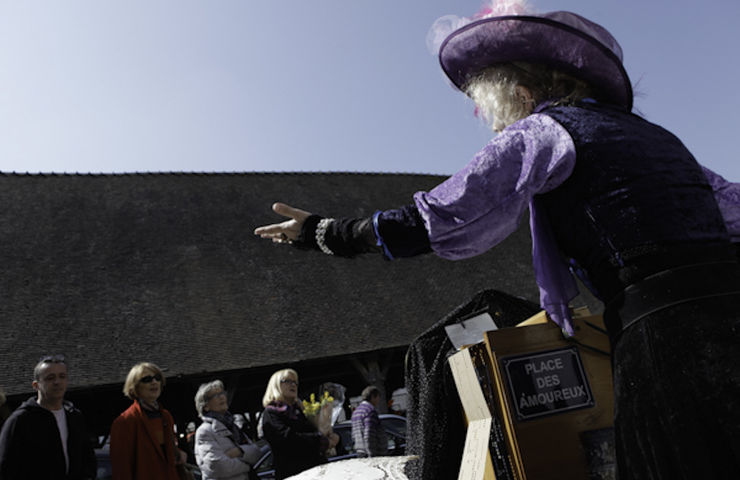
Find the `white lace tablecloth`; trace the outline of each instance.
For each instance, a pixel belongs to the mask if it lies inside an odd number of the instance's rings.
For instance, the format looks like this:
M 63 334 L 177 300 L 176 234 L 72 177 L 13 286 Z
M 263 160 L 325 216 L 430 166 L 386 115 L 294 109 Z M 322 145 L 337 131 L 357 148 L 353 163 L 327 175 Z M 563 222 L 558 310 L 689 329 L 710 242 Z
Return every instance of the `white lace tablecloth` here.
M 356 458 L 329 463 L 318 466 L 291 477 L 287 480 L 405 480 L 409 479 L 404 473 L 404 466 L 409 461 L 419 458 L 415 456 L 388 456 L 386 457 Z

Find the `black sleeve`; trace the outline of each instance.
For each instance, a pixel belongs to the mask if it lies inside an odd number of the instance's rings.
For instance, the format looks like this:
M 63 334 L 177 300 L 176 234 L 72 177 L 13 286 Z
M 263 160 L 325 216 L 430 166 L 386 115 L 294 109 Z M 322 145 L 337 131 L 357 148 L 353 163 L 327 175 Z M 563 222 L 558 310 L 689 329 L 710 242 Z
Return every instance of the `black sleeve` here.
M 18 419 L 18 414 L 10 416 L 3 425 L 0 435 L 0 479 L 21 477 L 18 463 L 22 458 L 21 454 L 23 450 L 18 448 L 16 434 L 16 430 Z
M 423 221 L 415 205 L 410 205 L 397 209 L 387 210 L 370 217 L 358 218 L 335 218 L 326 228 L 324 243 L 334 256 L 353 257 L 359 254 L 375 252 L 382 252 L 388 259 L 413 256 L 430 252 L 431 247 Z M 316 237 L 317 228 L 324 218 L 313 214 L 304 222 L 302 230 L 295 244 L 299 248 L 320 250 Z M 377 222 L 377 236 L 374 222 L 374 217 Z
M 290 421 L 286 419 L 285 415 L 273 412 L 265 408 L 263 415 L 263 431 L 264 437 L 273 448 L 284 449 L 290 448 L 309 449 L 319 452 L 327 446 L 328 442 L 319 431 L 308 422 L 305 418 L 298 417 L 297 419 Z
M 415 205 L 408 205 L 398 209 L 388 210 L 381 213 L 378 219 L 378 233 L 393 258 L 414 256 L 431 252 L 429 237 L 422 218 Z
M 377 245 L 372 224 L 372 217 L 367 218 L 341 218 L 335 219 L 328 225 L 324 238 L 324 242 L 334 255 L 345 257 L 353 257 L 359 254 L 382 251 Z M 316 232 L 319 224 L 324 218 L 317 215 L 311 215 L 304 223 L 300 235 L 294 244 L 299 248 L 320 250 L 316 237 Z

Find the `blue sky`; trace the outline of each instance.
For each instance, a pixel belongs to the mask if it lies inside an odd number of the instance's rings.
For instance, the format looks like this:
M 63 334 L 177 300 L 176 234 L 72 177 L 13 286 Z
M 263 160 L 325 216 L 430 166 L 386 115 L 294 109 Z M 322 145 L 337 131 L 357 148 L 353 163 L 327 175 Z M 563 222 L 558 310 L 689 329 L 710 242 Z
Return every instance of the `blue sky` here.
M 452 173 L 462 167 L 492 136 L 474 116 L 470 102 L 450 87 L 426 44 L 426 33 L 436 18 L 448 14 L 467 16 L 480 9 L 481 0 L 282 0 L 126 0 L 0 0 L 0 172 L 280 171 L 334 171 Z M 645 117 L 674 131 L 701 161 L 728 179 L 740 182 L 740 163 L 733 139 L 738 135 L 740 61 L 735 50 L 740 43 L 740 3 L 736 0 L 675 1 L 659 0 L 543 0 L 531 2 L 539 11 L 572 10 L 604 25 L 623 46 L 626 67 L 639 94 L 634 105 Z

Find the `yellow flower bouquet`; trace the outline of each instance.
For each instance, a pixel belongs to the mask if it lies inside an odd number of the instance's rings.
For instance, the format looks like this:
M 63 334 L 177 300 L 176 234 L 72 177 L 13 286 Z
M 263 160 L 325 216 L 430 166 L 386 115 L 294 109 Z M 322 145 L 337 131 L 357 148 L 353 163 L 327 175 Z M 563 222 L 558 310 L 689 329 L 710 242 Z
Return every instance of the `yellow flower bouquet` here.
M 326 390 L 319 401 L 316 400 L 316 396 L 313 392 L 310 396 L 310 401 L 303 400 L 303 410 L 304 414 L 317 428 L 322 434 L 326 434 L 331 431 L 332 422 L 331 415 L 333 407 L 334 398 L 330 396 Z
M 307 419 L 312 422 L 321 433 L 327 436 L 333 433 L 332 424 L 332 413 L 334 406 L 334 398 L 329 395 L 328 391 L 325 391 L 319 402 L 313 392 L 310 396 L 310 401 L 303 400 L 303 412 Z M 332 452 L 327 452 L 328 455 L 332 455 Z

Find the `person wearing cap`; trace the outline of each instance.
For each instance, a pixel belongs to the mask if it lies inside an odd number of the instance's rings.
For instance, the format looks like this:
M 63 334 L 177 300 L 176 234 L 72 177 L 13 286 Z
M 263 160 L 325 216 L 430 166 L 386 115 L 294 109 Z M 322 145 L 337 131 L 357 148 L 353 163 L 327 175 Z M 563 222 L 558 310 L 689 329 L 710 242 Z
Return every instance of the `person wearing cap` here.
M 9 416 L 0 433 L 0 480 L 27 479 L 57 479 L 80 480 L 97 478 L 97 463 L 94 451 L 94 438 L 89 431 L 82 413 L 64 398 L 68 384 L 68 368 L 66 359 L 61 355 L 48 355 L 41 358 L 34 368 L 32 386 L 38 394 L 25 402 Z
M 470 19 L 443 19 L 435 27 L 449 27 L 440 37 L 439 61 L 450 81 L 474 100 L 478 111 L 499 132 L 464 168 L 430 191 L 416 192 L 412 204 L 361 218 L 327 218 L 277 202 L 272 209 L 288 220 L 256 228 L 255 234 L 279 243 L 346 257 L 376 251 L 391 259 L 433 252 L 452 261 L 480 254 L 495 246 L 515 230 L 528 207 L 530 214 L 534 268 L 542 306 L 568 337 L 574 334 L 569 303 L 579 292 L 572 274 L 577 274 L 605 305 L 604 318 L 612 346 L 617 460 L 620 478 L 651 479 L 728 478 L 740 469 L 740 349 L 736 348 L 740 321 L 740 267 L 731 241 L 740 241 L 740 187 L 701 167 L 677 137 L 631 112 L 634 98 L 619 44 L 605 28 L 571 12 L 532 13 L 514 2 L 495 3 Z

